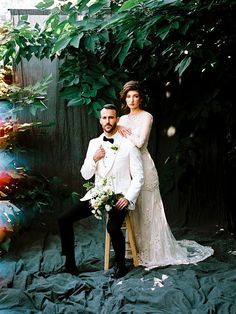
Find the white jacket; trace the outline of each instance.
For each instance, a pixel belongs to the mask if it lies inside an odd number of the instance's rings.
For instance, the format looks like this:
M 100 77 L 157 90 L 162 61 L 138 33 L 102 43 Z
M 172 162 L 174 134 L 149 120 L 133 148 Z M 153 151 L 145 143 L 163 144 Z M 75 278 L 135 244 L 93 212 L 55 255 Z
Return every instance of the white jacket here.
M 132 143 L 117 132 L 114 136 L 114 145 L 103 141 L 104 134 L 102 134 L 97 138 L 90 140 L 85 160 L 81 169 L 81 173 L 84 179 L 89 180 L 95 175 L 95 186 L 101 178 L 108 177 L 112 180 L 112 183 L 115 193 L 122 193 L 126 199 L 130 202 L 129 209 L 135 209 L 135 203 L 139 194 L 144 181 L 143 166 L 140 152 L 138 148 Z M 101 145 L 104 147 L 106 152 L 106 156 L 97 162 L 93 160 L 94 153 Z M 92 198 L 94 193 L 93 189 L 90 189 L 81 200 L 83 201 Z M 111 149 L 116 145 L 117 150 Z

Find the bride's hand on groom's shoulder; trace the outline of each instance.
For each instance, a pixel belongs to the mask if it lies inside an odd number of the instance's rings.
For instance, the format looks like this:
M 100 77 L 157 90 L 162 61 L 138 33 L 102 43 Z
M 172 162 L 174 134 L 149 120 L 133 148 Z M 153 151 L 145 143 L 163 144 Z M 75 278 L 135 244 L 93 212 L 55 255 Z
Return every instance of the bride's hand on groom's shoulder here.
M 124 126 L 118 125 L 117 127 L 118 131 L 123 137 L 128 137 L 126 136 L 131 134 L 131 129 Z

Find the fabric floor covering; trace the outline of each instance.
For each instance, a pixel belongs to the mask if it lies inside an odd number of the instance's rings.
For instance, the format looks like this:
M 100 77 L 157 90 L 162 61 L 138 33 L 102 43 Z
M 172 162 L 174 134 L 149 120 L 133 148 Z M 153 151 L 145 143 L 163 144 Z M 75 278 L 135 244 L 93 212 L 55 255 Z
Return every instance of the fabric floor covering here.
M 41 313 L 53 314 L 58 313 L 63 314 L 88 313 L 105 314 L 132 313 L 136 314 L 155 313 L 183 314 L 220 313 L 236 313 L 236 241 L 224 232 L 198 233 L 191 232 L 187 229 L 175 234 L 176 238 L 182 238 L 193 239 L 204 245 L 211 245 L 215 251 L 215 255 L 196 265 L 184 265 L 163 267 L 148 271 L 141 267 L 134 268 L 130 260 L 126 261 L 130 271 L 126 276 L 118 280 L 111 278 L 111 270 L 103 272 L 105 223 L 92 217 L 88 218 L 75 225 L 76 243 L 76 258 L 80 273 L 78 277 L 60 271 L 65 259 L 60 254 L 60 241 L 56 224 L 44 217 L 42 221 L 37 221 L 15 239 L 9 252 L 0 257 L 0 314 Z

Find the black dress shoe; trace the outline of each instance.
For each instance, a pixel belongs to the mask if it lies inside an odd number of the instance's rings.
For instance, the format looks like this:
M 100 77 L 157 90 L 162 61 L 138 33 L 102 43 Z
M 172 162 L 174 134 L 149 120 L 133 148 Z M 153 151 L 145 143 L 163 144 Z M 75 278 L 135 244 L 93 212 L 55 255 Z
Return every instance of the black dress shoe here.
M 125 276 L 128 272 L 128 270 L 126 266 L 120 266 L 118 265 L 115 269 L 114 273 L 114 277 L 117 279 Z

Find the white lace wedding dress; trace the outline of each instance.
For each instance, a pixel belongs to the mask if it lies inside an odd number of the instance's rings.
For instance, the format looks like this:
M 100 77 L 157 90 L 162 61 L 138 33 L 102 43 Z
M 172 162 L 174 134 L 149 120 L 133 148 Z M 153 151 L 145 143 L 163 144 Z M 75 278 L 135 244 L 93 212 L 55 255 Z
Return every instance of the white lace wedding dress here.
M 153 120 L 152 114 L 142 110 L 136 117 L 131 119 L 128 114 L 120 117 L 119 125 L 125 126 L 132 129 L 132 133 L 128 138 L 141 150 L 144 169 L 144 185 L 136 204 L 136 209 L 130 213 L 133 225 L 138 250 L 139 260 L 139 264 L 149 269 L 161 266 L 183 264 L 196 263 L 205 259 L 214 253 L 213 249 L 207 246 L 203 246 L 194 241 L 186 240 L 177 241 L 174 237 L 167 222 L 161 197 L 159 187 L 159 183 L 157 171 L 154 163 L 147 149 L 148 142 Z

